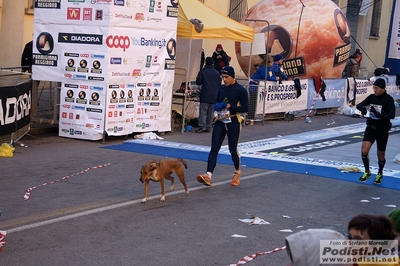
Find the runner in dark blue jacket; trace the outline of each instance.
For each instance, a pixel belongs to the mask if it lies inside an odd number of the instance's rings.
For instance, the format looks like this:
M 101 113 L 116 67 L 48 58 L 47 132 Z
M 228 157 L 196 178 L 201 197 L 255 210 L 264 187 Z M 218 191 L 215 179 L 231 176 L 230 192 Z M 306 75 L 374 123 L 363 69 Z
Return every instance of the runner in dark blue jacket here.
M 243 86 L 236 82 L 234 69 L 230 66 L 226 66 L 221 70 L 221 74 L 224 84 L 219 89 L 214 107 L 218 117 L 213 130 L 211 148 L 208 158 L 206 174 L 198 174 L 197 180 L 205 185 L 210 186 L 212 182 L 211 180 L 213 171 L 216 165 L 218 153 L 225 138 L 225 136 L 228 136 L 228 145 L 229 149 L 235 169 L 232 179 L 231 186 L 238 186 L 240 182 L 241 171 L 240 168 L 240 156 L 237 150 L 241 128 L 242 116 L 241 118 L 240 113 L 248 113 L 248 94 L 246 90 Z

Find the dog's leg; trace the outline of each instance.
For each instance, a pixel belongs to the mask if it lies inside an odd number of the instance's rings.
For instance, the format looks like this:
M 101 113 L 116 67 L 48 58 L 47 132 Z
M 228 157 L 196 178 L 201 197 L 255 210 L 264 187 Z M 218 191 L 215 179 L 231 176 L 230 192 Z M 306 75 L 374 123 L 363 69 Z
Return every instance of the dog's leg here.
M 147 181 L 146 180 L 145 185 L 144 197 L 141 202 L 144 203 L 146 203 L 148 194 L 149 185 L 149 181 Z
M 161 193 L 162 197 L 161 197 L 160 201 L 163 202 L 165 201 L 165 197 L 164 184 L 164 178 L 161 178 L 160 181 L 161 189 Z
M 165 180 L 166 179 L 171 181 L 170 191 L 172 191 L 174 188 L 174 177 L 171 176 L 171 173 L 169 173 L 165 176 Z
M 185 183 L 184 171 L 182 167 L 180 167 L 176 172 L 176 174 L 183 185 L 185 189 L 185 192 L 188 193 L 189 193 L 186 182 Z

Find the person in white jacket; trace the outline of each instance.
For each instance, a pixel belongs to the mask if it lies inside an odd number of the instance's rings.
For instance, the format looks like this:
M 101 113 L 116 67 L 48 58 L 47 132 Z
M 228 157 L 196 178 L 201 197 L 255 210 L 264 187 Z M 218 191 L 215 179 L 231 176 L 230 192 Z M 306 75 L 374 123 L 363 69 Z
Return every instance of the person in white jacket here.
M 336 231 L 329 229 L 308 229 L 290 235 L 285 238 L 286 245 L 286 249 L 291 261 L 288 265 L 297 266 L 316 266 L 320 265 L 324 266 L 353 265 L 351 264 L 331 264 L 327 263 L 321 264 L 320 259 L 320 248 L 321 250 L 320 241 L 322 240 L 343 241 L 347 240 L 346 236 Z

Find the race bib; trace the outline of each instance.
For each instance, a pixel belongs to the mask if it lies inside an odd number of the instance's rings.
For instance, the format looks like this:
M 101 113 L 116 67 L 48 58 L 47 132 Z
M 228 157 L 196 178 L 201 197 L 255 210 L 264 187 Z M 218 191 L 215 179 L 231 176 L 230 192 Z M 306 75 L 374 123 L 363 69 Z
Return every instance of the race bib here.
M 217 111 L 217 116 L 218 120 L 219 120 L 224 123 L 230 123 L 231 121 L 230 113 L 229 110 L 224 108 L 224 109 L 220 110 L 222 111 Z

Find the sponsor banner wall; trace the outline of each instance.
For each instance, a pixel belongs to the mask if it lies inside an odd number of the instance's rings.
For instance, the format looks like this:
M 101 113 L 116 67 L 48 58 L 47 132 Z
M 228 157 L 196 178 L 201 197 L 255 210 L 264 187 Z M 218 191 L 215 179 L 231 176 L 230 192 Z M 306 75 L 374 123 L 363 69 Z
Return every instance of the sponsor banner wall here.
M 400 1 L 395 1 L 393 5 L 393 15 L 391 23 L 391 32 L 389 37 L 390 41 L 388 44 L 389 45 L 388 52 L 388 58 L 396 59 L 400 59 L 400 36 L 399 32 L 400 18 Z
M 72 0 L 35 0 L 35 23 L 46 24 L 50 21 L 56 24 L 62 24 L 86 26 L 108 26 L 111 16 L 110 7 L 113 3 L 113 0 Z M 36 10 L 44 11 L 37 17 Z M 46 12 L 46 16 L 40 15 Z
M 2 87 L 0 89 L 0 135 L 3 135 L 13 133 L 30 123 L 30 117 L 32 98 L 32 81 L 28 82 L 22 83 L 16 86 Z
M 355 101 L 354 105 L 356 105 L 365 99 L 369 95 L 373 93 L 374 93 L 373 88 L 373 82 L 366 80 L 356 79 L 355 85 Z
M 391 95 L 395 100 L 398 99 L 400 99 L 400 86 L 397 86 L 396 83 L 396 76 L 389 76 L 389 81 L 386 87 L 386 89 L 387 93 Z
M 316 98 L 317 93 L 314 84 L 313 79 L 309 79 L 308 86 L 309 86 L 308 101 L 307 108 L 311 108 L 311 105 L 314 103 L 313 109 L 326 108 L 331 108 L 343 106 L 344 102 L 345 94 L 344 94 L 346 86 L 346 79 L 324 79 L 326 87 L 323 93 L 325 97 L 325 101 L 323 101 L 322 96 L 322 90 Z
M 277 113 L 282 112 L 302 110 L 307 108 L 308 90 L 308 79 L 300 79 L 301 89 L 301 95 L 297 98 L 297 91 L 293 81 L 283 81 L 281 85 L 275 82 L 266 81 L 266 93 L 264 93 L 264 87 L 262 82 L 260 82 L 260 86 L 258 86 L 258 95 L 256 109 L 256 114 L 263 114 L 263 101 L 265 96 L 265 109 L 266 113 Z
M 172 89 L 174 77 L 176 50 L 177 2 L 166 0 L 155 1 L 127 0 L 35 0 L 35 16 L 33 61 L 33 79 L 61 82 L 60 111 L 60 123 L 59 136 L 87 139 L 102 139 L 104 131 L 110 135 L 125 135 L 135 132 L 158 131 L 170 131 L 170 122 Z

